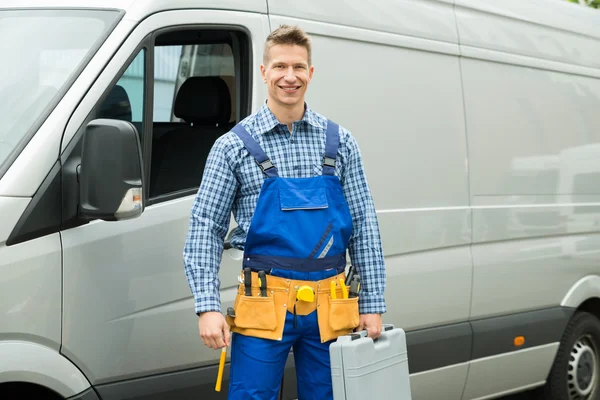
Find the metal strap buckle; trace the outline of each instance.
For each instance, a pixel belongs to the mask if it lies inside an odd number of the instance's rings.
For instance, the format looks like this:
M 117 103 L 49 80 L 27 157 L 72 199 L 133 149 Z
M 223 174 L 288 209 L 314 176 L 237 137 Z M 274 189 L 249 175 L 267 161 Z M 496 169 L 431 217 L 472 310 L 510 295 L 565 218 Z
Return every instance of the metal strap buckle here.
M 335 167 L 336 159 L 334 158 L 330 158 L 326 156 L 324 156 L 323 159 L 323 165 L 331 167 Z
M 257 163 L 260 168 L 264 173 L 265 171 L 275 167 L 273 163 L 272 163 L 270 159 L 268 159 L 264 161 L 259 163 L 258 161 Z

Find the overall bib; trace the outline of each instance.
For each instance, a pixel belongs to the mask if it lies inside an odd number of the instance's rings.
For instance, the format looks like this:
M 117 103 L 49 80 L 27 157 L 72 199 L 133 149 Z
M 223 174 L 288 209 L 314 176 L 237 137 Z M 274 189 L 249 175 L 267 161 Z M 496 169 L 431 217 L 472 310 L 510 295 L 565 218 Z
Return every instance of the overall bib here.
M 308 178 L 282 178 L 273 164 L 255 140 L 238 124 L 232 129 L 244 143 L 245 147 L 266 176 L 248 232 L 244 249 L 243 268 L 250 269 L 250 276 L 243 272 L 234 305 L 234 315 L 226 315 L 232 334 L 229 399 L 276 400 L 289 350 L 293 349 L 298 385 L 298 400 L 332 399 L 332 390 L 329 354 L 329 344 L 339 336 L 352 332 L 359 322 L 358 297 L 349 298 L 342 282 L 345 278 L 346 252 L 352 231 L 352 219 L 339 178 L 334 174 L 339 140 L 339 126 L 328 120 L 322 175 Z M 299 300 L 299 290 L 308 295 Z M 262 278 L 259 283 L 259 271 L 266 271 Z

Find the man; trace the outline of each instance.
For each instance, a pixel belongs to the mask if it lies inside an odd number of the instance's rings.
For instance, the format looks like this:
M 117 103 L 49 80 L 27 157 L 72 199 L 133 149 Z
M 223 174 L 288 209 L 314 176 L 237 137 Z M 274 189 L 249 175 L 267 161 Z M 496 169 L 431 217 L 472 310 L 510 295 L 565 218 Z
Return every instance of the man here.
M 377 338 L 382 330 L 382 315 L 386 310 L 384 294 L 386 276 L 377 220 L 358 145 L 350 132 L 308 108 L 303 98 L 313 75 L 310 38 L 300 28 L 283 25 L 272 32 L 266 40 L 261 75 L 268 88 L 267 101 L 261 108 L 215 142 L 207 161 L 203 179 L 191 212 L 189 231 L 184 251 L 186 274 L 195 299 L 195 310 L 199 317 L 199 333 L 205 345 L 215 350 L 232 344 L 229 399 L 276 399 L 286 359 L 292 347 L 296 364 L 299 399 L 332 399 L 329 345 L 338 336 L 356 330 L 367 330 L 370 337 Z M 234 311 L 226 320 L 221 311 L 218 273 L 224 241 L 232 210 L 238 225 L 231 238 L 231 245 L 244 250 L 243 268 Z M 343 283 L 347 249 L 360 281 L 358 300 L 347 293 L 350 288 Z M 259 284 L 266 285 L 265 291 L 259 291 Z

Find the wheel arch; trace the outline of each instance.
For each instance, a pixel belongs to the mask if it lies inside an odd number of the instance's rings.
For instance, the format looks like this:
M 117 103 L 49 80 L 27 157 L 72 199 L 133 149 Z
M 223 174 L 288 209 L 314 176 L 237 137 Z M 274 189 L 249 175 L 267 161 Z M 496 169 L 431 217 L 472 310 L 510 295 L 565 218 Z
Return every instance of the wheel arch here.
M 90 383 L 80 370 L 66 358 L 51 348 L 35 343 L 20 341 L 0 341 L 0 384 L 11 382 L 20 382 L 33 384 L 47 388 L 66 398 L 76 395 L 91 387 Z
M 561 302 L 561 306 L 578 310 L 586 311 L 594 315 L 600 319 L 600 276 L 592 275 L 583 278 L 576 282 L 567 293 Z

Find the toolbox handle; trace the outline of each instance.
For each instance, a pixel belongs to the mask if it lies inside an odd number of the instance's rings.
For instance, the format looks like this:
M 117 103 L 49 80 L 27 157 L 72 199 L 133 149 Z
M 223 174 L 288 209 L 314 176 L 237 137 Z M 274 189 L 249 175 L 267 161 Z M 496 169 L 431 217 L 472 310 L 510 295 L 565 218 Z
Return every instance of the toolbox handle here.
M 366 331 L 368 330 L 361 330 L 361 331 L 350 333 L 351 341 L 365 337 L 367 337 L 368 332 Z M 394 329 L 394 325 L 392 324 L 383 324 L 382 327 L 382 333 Z M 375 342 L 379 339 L 374 339 Z

